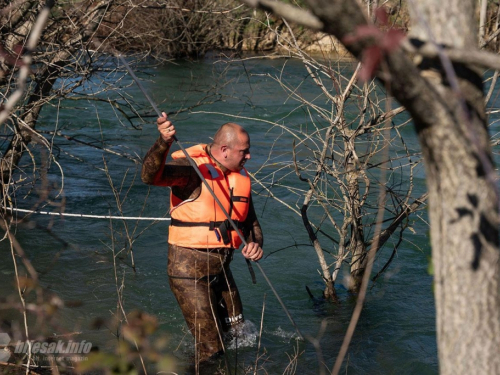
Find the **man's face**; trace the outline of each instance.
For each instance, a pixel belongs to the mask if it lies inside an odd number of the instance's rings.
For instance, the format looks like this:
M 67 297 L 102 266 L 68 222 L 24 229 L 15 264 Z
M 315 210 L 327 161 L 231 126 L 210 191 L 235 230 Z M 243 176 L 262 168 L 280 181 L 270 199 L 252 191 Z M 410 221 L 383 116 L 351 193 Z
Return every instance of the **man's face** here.
M 232 148 L 228 146 L 226 153 L 227 157 L 225 159 L 225 167 L 232 171 L 238 172 L 242 169 L 247 160 L 251 159 L 250 152 L 250 142 L 249 137 L 246 133 L 241 133 Z

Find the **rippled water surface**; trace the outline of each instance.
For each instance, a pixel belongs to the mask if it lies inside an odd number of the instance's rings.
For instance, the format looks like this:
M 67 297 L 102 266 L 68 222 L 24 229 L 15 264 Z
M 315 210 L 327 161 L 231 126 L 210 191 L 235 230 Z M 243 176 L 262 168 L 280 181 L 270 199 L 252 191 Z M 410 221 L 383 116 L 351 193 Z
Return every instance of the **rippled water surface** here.
M 137 238 L 133 245 L 134 272 L 128 251 L 117 252 L 128 247 L 123 221 L 67 217 L 63 219 L 33 215 L 30 221 L 17 227 L 16 237 L 38 271 L 43 285 L 66 301 L 82 301 L 81 305 L 60 310 L 53 333 L 82 332 L 79 336 L 104 350 L 113 350 L 116 340 L 114 333 L 104 325 L 98 328 L 90 325 L 97 318 L 110 319 L 117 310 L 117 289 L 123 284 L 124 308 L 128 311 L 139 309 L 157 317 L 160 326 L 154 337 L 168 337 L 168 342 L 161 352 L 173 354 L 178 363 L 178 373 L 185 372 L 193 352 L 193 339 L 186 332 L 184 320 L 169 288 L 166 274 L 168 222 L 159 223 L 127 221 L 127 230 Z M 234 364 L 237 356 L 239 374 L 258 363 L 259 373 L 282 374 L 293 361 L 297 374 L 319 374 L 319 354 L 331 371 L 356 301 L 339 282 L 337 287 L 341 303 L 334 304 L 310 298 L 304 287 L 309 287 L 315 296 L 320 296 L 322 287 L 318 264 L 300 217 L 264 194 L 254 198 L 265 236 L 265 252 L 273 254 L 259 262 L 277 290 L 304 336 L 319 338 L 321 353 L 309 342 L 298 341 L 293 327 L 263 278 L 256 269 L 258 282 L 253 286 L 241 254 L 236 254 L 233 264 L 233 272 L 242 295 L 247 322 L 242 336 L 228 344 L 228 362 Z M 280 75 L 293 82 L 300 82 L 308 74 L 301 63 L 281 60 L 266 61 L 257 59 L 230 66 L 210 60 L 148 69 L 144 85 L 162 110 L 171 111 L 194 105 L 216 81 L 216 73 L 228 69 L 218 87 L 223 96 L 214 97 L 214 102 L 170 117 L 176 122 L 179 138 L 186 146 L 196 142 L 210 142 L 210 137 L 223 122 L 234 121 L 244 125 L 251 134 L 252 158 L 246 167 L 253 172 L 266 159 L 273 144 L 277 153 L 289 151 L 292 140 L 284 136 L 274 144 L 280 129 L 272 129 L 266 121 L 280 121 L 295 127 L 305 121 L 305 114 L 267 74 Z M 432 279 L 428 272 L 429 249 L 427 227 L 417 220 L 413 225 L 414 233 L 409 232 L 387 272 L 369 289 L 367 300 L 346 359 L 346 373 L 353 374 L 434 374 L 438 371 L 435 336 Z M 54 163 L 50 166 L 48 181 L 52 198 L 59 203 L 64 196 L 64 212 L 99 215 L 119 215 L 116 201 L 110 186 L 110 178 L 123 199 L 123 214 L 131 216 L 163 217 L 168 213 L 168 189 L 159 187 L 148 188 L 139 181 L 140 165 L 94 148 L 55 137 L 57 159 L 64 171 L 63 177 Z M 106 148 L 138 158 L 142 158 L 157 136 L 154 116 L 144 122 L 133 120 L 141 129 L 133 129 L 127 121 L 119 122 L 112 107 L 93 101 L 63 103 L 58 117 L 54 108 L 45 108 L 40 129 L 53 129 L 55 122 L 62 133 L 101 146 L 104 138 Z M 0 244 L 4 261 L 0 263 L 3 296 L 14 293 L 12 259 L 6 241 Z M 40 198 L 38 191 L 25 188 L 16 194 L 18 208 L 33 208 Z M 128 99 L 145 104 L 145 100 L 133 84 L 127 90 Z M 380 269 L 392 251 L 387 248 L 377 259 L 375 270 Z M 417 147 L 409 124 L 403 131 L 408 139 L 408 147 Z M 415 181 L 417 190 L 424 191 L 423 171 L 419 170 Z M 314 96 L 316 91 L 305 86 L 301 89 L 305 97 Z M 287 203 L 294 205 L 300 202 L 284 191 L 281 199 L 294 199 Z M 97 90 L 103 83 L 96 79 L 86 90 Z M 64 189 L 61 196 L 55 197 L 60 186 Z M 15 314 L 10 312 L 4 318 L 10 320 Z M 50 204 L 45 210 L 55 210 Z

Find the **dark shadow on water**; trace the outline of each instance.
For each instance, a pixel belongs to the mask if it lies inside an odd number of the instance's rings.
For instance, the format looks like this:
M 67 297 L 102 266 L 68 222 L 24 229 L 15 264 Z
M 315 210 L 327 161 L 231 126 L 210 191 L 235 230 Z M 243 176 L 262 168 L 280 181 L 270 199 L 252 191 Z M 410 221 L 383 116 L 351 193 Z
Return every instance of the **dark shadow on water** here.
M 306 290 L 309 296 L 312 303 L 312 310 L 316 315 L 320 317 L 324 317 L 329 316 L 332 312 L 332 307 L 340 306 L 340 299 L 335 300 L 335 301 L 328 299 L 324 297 L 323 292 L 317 298 L 306 284 Z

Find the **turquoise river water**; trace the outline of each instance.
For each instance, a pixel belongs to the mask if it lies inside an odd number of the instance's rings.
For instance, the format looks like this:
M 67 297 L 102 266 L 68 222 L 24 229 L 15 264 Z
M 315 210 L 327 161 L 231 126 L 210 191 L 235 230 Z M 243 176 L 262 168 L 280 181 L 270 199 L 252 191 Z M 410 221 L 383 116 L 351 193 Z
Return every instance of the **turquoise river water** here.
M 101 350 L 112 352 L 116 345 L 115 332 L 106 323 L 98 327 L 92 324 L 97 318 L 108 322 L 117 311 L 117 287 L 123 286 L 123 306 L 126 311 L 141 310 L 158 318 L 158 328 L 151 339 L 167 338 L 165 345 L 158 352 L 175 358 L 177 374 L 186 372 L 193 350 L 193 342 L 169 287 L 166 273 L 168 222 L 127 221 L 127 229 L 135 239 L 133 253 L 136 270 L 131 267 L 131 256 L 124 251 L 116 259 L 116 275 L 112 249 L 128 248 L 123 221 L 92 218 L 33 216 L 15 229 L 15 236 L 40 275 L 40 282 L 48 293 L 55 293 L 64 301 L 80 301 L 58 310 L 55 320 L 43 328 L 55 335 L 78 331 L 77 339 L 91 342 Z M 14 195 L 18 208 L 56 211 L 58 206 L 48 203 L 42 185 L 48 189 L 51 202 L 63 204 L 65 213 L 93 215 L 120 215 L 109 178 L 121 195 L 123 214 L 127 216 L 168 217 L 168 188 L 145 186 L 140 180 L 140 160 L 157 137 L 154 114 L 142 121 L 136 118 L 129 122 L 119 115 L 116 108 L 90 99 L 118 95 L 98 92 L 119 76 L 111 75 L 94 80 L 80 90 L 90 96 L 88 101 L 64 101 L 44 110 L 39 129 L 46 131 L 57 129 L 63 134 L 113 152 L 126 153 L 131 158 L 123 158 L 97 148 L 46 133 L 47 140 L 54 142 L 54 155 L 64 174 L 53 160 L 48 167 L 47 177 L 21 189 Z M 146 88 L 162 110 L 175 113 L 179 108 L 193 106 L 200 100 L 213 101 L 171 116 L 177 125 L 179 139 L 187 146 L 193 143 L 208 142 L 219 125 L 234 120 L 246 127 L 252 138 L 252 157 L 246 168 L 253 172 L 266 160 L 272 146 L 278 152 L 290 149 L 291 139 L 278 128 L 272 128 L 270 122 L 275 121 L 295 127 L 305 121 L 304 112 L 270 76 L 279 76 L 300 84 L 308 74 L 301 62 L 255 59 L 230 65 L 210 59 L 202 62 L 171 64 L 157 68 L 146 68 L 140 75 Z M 342 371 L 348 374 L 436 374 L 438 370 L 431 275 L 428 271 L 430 252 L 427 227 L 424 221 L 416 219 L 386 273 L 370 286 L 365 305 Z M 355 302 L 340 280 L 336 287 L 341 301 L 337 304 L 311 299 L 306 291 L 307 285 L 316 297 L 321 295 L 322 286 L 317 259 L 299 216 L 261 192 L 253 197 L 265 235 L 265 252 L 271 254 L 260 262 L 305 337 L 318 337 L 325 371 L 331 370 L 346 331 Z M 245 337 L 229 346 L 227 357 L 232 364 L 238 363 L 232 373 L 252 373 L 258 357 L 258 374 L 317 374 L 321 372 L 318 351 L 310 341 L 297 341 L 294 328 L 257 269 L 257 285 L 252 284 L 242 256 L 236 253 L 232 268 L 242 296 L 247 321 Z M 0 264 L 1 297 L 15 296 L 13 263 L 7 240 L 0 244 L 2 260 Z M 118 82 L 125 87 L 125 98 L 147 108 L 147 103 L 128 76 Z M 418 154 L 418 146 L 410 123 L 403 128 L 408 146 Z M 425 192 L 423 166 L 418 166 L 415 177 L 416 191 Z M 284 190 L 279 198 L 294 206 L 303 202 Z M 316 87 L 304 81 L 301 89 L 305 97 L 316 95 Z M 379 270 L 392 251 L 386 250 L 376 259 L 375 270 Z M 44 157 L 43 148 L 38 146 L 33 152 L 38 163 Z M 18 319 L 13 311 L 4 312 L 3 320 Z M 29 166 L 30 157 L 25 154 L 24 165 Z M 353 68 L 347 63 L 341 69 L 348 70 Z M 425 220 L 426 212 L 418 214 Z

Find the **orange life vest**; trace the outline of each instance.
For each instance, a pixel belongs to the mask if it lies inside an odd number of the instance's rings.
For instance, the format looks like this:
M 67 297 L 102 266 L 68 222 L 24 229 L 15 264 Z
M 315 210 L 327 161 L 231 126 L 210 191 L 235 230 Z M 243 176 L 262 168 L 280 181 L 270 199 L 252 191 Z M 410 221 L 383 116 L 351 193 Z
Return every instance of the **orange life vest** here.
M 214 248 L 225 247 L 238 248 L 242 242 L 239 236 L 227 220 L 223 212 L 202 181 L 200 196 L 193 200 L 182 200 L 172 193 L 170 195 L 170 212 L 172 221 L 169 230 L 168 242 L 182 247 L 201 248 Z M 186 149 L 187 152 L 196 163 L 203 176 L 233 221 L 240 227 L 247 216 L 249 208 L 251 191 L 251 184 L 249 174 L 244 168 L 239 172 L 229 172 L 226 176 L 205 151 L 206 145 L 201 144 Z M 185 157 L 184 153 L 180 150 L 171 154 L 174 159 Z M 225 231 L 218 228 L 223 225 L 229 230 Z M 226 244 L 223 240 L 227 234 Z

